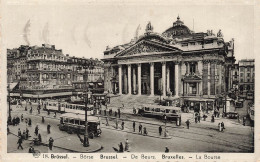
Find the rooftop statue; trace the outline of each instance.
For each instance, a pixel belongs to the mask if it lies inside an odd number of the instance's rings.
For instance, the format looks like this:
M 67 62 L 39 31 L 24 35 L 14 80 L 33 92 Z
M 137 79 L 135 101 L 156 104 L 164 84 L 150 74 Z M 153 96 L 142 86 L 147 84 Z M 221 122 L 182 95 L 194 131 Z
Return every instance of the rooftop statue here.
M 153 31 L 153 25 L 152 27 L 150 20 L 146 26 L 146 32 L 149 33 Z
M 221 31 L 221 29 L 220 29 L 217 34 L 217 37 L 223 37 L 223 35 Z

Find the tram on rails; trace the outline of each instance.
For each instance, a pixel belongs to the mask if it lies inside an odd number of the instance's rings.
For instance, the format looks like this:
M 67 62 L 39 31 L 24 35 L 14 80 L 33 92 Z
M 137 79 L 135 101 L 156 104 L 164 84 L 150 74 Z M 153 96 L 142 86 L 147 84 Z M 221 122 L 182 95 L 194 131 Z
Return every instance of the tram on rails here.
M 164 119 L 166 115 L 166 119 L 172 121 L 181 121 L 181 108 L 172 106 L 168 106 L 154 105 L 143 105 L 141 109 L 139 109 L 138 113 L 143 116 L 159 118 L 160 119 Z
M 75 113 L 84 114 L 85 112 L 85 105 L 79 104 L 75 104 L 71 103 L 63 102 L 47 101 L 49 102 L 46 102 L 44 106 L 44 110 L 49 111 L 51 111 L 63 113 Z M 88 107 L 89 111 L 94 110 L 93 105 L 89 105 L 88 103 Z
M 60 116 L 60 121 L 59 128 L 61 131 L 65 131 L 69 133 L 84 134 L 85 132 L 85 116 L 84 114 L 66 113 L 65 113 Z M 87 116 L 88 126 L 88 133 L 90 137 L 94 137 L 94 136 L 98 137 L 100 136 L 102 132 L 100 126 L 100 121 L 98 117 L 94 116 Z

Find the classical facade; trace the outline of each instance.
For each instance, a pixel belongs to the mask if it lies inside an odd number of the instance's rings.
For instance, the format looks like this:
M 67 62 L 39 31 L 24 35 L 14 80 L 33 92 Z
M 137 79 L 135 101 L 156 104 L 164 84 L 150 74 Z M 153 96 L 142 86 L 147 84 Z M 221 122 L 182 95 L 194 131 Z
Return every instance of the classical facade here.
M 153 32 L 153 27 L 149 21 L 146 27 L 146 32 L 141 36 L 133 40 L 129 43 L 110 48 L 108 46 L 104 53 L 104 59 L 103 57 L 105 71 L 104 75 L 105 89 L 113 93 L 135 95 L 161 95 L 165 96 L 169 94 L 178 97 L 199 97 L 214 98 L 226 91 L 228 81 L 226 76 L 231 74 L 227 71 L 228 64 L 225 62 L 234 63 L 234 58 L 233 52 L 234 48 L 234 39 L 229 42 L 225 42 L 221 30 L 215 35 L 210 29 L 205 33 L 202 32 L 196 33 L 192 31 L 182 22 L 178 16 L 177 21 L 175 21 L 171 27 L 161 34 Z
M 103 78 L 103 62 L 97 59 L 91 59 L 72 57 L 68 55 L 63 54 L 62 50 L 55 49 L 54 45 L 43 44 L 41 47 L 37 46 L 20 46 L 19 48 L 11 49 L 7 49 L 7 63 L 8 83 L 17 84 L 19 91 L 22 91 L 24 93 L 28 92 L 33 93 L 37 91 L 43 91 L 42 94 L 49 90 L 51 91 L 64 92 L 71 92 L 75 90 L 81 91 L 85 88 L 86 80 L 90 88 L 93 83 L 97 82 L 102 84 Z M 93 65 L 92 68 L 83 66 L 91 63 Z

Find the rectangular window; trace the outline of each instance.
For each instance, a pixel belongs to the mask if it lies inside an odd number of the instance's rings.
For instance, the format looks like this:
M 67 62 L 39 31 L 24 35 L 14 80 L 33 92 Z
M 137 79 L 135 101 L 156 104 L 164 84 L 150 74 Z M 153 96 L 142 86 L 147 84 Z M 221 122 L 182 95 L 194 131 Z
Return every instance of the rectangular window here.
M 250 73 L 247 73 L 247 77 L 250 77 Z
M 182 43 L 181 45 L 183 46 L 181 47 L 188 46 L 188 43 Z
M 190 42 L 191 45 L 195 45 L 195 42 Z
M 240 77 L 243 77 L 243 73 L 240 73 Z

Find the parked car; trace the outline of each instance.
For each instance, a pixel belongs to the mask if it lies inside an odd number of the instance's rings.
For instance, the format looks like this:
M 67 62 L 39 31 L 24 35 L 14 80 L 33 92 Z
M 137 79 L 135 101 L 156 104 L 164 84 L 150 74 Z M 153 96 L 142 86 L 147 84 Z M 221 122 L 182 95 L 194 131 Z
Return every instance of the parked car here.
M 231 119 L 237 119 L 238 117 L 238 113 L 236 112 L 228 112 L 226 113 L 226 117 L 227 117 Z

